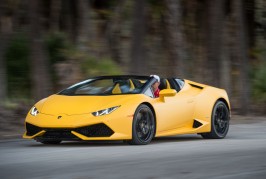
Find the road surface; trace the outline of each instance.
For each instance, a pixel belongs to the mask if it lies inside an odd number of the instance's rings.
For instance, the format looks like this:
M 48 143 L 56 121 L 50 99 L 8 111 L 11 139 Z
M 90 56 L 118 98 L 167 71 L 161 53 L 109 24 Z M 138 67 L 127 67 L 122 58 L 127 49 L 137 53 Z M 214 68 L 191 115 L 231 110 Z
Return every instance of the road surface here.
M 203 178 L 216 179 L 266 179 L 266 120 L 248 124 L 235 124 L 231 125 L 227 138 L 220 140 L 206 140 L 197 135 L 186 135 L 155 139 L 150 145 L 142 146 L 132 146 L 124 144 L 120 141 L 114 142 L 65 142 L 59 145 L 44 145 L 30 140 L 16 139 L 0 140 L 0 179 L 6 179 L 10 178 L 19 179 L 42 178 L 47 179 L 51 178 L 64 179 L 85 179 L 102 178 L 115 179 L 120 178 L 127 179 L 136 178 L 155 179 L 159 178 L 168 179 L 180 179 L 184 178 L 189 179 Z

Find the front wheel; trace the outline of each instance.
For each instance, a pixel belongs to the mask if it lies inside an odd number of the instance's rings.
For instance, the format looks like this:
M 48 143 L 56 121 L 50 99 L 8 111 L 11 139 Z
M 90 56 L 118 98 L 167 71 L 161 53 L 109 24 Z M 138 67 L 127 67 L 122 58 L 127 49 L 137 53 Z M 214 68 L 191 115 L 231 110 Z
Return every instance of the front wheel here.
M 129 144 L 138 145 L 145 145 L 150 143 L 155 134 L 155 122 L 154 115 L 150 108 L 146 105 L 142 104 L 136 110 L 134 116 L 132 130 L 132 140 L 128 141 Z
M 203 138 L 216 139 L 220 139 L 224 138 L 227 134 L 229 129 L 229 123 L 230 117 L 229 110 L 225 103 L 221 101 L 217 101 L 214 106 L 212 113 L 211 124 L 211 131 L 208 133 L 203 133 L 201 134 Z

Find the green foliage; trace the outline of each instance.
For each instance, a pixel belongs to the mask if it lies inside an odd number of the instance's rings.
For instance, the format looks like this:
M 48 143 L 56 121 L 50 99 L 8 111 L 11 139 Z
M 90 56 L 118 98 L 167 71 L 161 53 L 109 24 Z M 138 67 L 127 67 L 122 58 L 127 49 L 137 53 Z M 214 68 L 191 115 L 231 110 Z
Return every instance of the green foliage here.
M 50 62 L 51 64 L 55 64 L 56 62 L 63 61 L 65 60 L 65 56 L 63 52 L 65 50 L 69 48 L 70 48 L 70 46 L 67 41 L 67 39 L 64 33 L 62 33 L 56 32 L 58 33 L 53 33 L 48 35 L 46 38 L 46 44 L 49 56 Z
M 8 84 L 8 93 L 9 97 L 14 98 L 18 98 L 29 97 L 30 95 L 30 80 L 29 55 L 29 42 L 25 35 L 26 34 L 16 34 L 11 41 L 9 47 L 7 48 L 6 55 L 7 70 Z
M 69 44 L 65 34 L 60 32 L 54 32 L 56 33 L 51 33 L 46 36 L 45 41 L 45 45 L 48 52 L 48 55 L 50 67 L 50 72 L 52 80 L 53 86 L 56 86 L 58 79 L 57 79 L 55 70 L 52 66 L 58 62 L 59 62 L 67 60 L 67 55 L 66 57 L 65 51 L 69 51 L 71 48 L 71 46 Z
M 22 97 L 16 98 L 12 98 L 12 97 L 8 99 L 7 98 L 4 102 L 3 100 L 3 107 L 6 109 L 11 110 L 15 110 L 22 107 L 22 108 L 26 107 L 26 109 L 29 105 L 29 107 L 33 105 L 36 101 L 33 100 L 28 97 L 26 98 Z
M 87 76 L 91 76 L 108 75 L 117 75 L 122 74 L 122 72 L 118 66 L 110 59 L 106 58 L 102 59 L 98 59 L 91 57 L 90 57 L 86 59 L 81 63 L 83 73 Z
M 165 10 L 164 3 L 163 1 L 153 0 L 149 0 L 148 2 L 151 6 L 153 14 L 152 15 L 156 14 L 157 15 L 161 15 L 162 11 L 163 11 Z
M 265 62 L 257 68 L 254 73 L 253 84 L 253 95 L 255 98 L 257 100 L 261 102 L 266 102 L 266 62 Z
M 85 53 L 70 45 L 69 44 L 63 34 L 53 34 L 47 39 L 47 44 L 49 52 L 50 60 L 51 64 L 55 64 L 56 62 L 65 61 L 63 60 L 70 61 L 74 61 L 80 64 L 80 67 L 84 76 L 88 77 L 102 75 L 117 75 L 122 73 L 120 68 L 118 66 L 112 59 L 108 58 L 103 58 L 99 59 L 95 57 L 89 56 Z M 53 71 L 52 74 L 54 82 L 58 79 L 55 78 L 55 74 Z

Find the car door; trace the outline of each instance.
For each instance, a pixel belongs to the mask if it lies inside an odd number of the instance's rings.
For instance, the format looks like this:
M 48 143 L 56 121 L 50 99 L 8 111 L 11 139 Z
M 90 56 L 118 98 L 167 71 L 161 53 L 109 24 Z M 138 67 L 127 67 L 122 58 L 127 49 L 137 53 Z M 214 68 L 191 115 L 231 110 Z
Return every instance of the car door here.
M 172 88 L 176 88 L 177 92 L 175 96 L 164 97 L 164 100 L 158 98 L 156 103 L 154 106 L 156 111 L 157 127 L 157 131 L 160 132 L 176 129 L 188 126 L 188 125 L 191 126 L 193 122 L 193 115 L 195 103 L 195 97 L 191 92 L 191 87 L 189 84 L 183 83 L 183 86 L 181 86 L 177 83 L 176 79 L 172 79 L 171 84 Z

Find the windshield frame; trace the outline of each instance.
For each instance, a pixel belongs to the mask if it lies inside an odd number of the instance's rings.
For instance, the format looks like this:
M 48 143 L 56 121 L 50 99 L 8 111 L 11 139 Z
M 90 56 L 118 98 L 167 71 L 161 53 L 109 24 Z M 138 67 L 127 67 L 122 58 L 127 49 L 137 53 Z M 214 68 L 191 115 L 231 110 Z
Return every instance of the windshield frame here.
M 153 80 L 153 78 L 148 76 L 127 75 L 117 75 L 113 76 L 99 76 L 87 79 L 72 85 L 68 87 L 57 93 L 57 95 L 74 96 L 106 96 L 123 95 L 129 95 L 140 94 L 144 94 L 144 93 L 146 90 L 151 84 Z M 83 86 L 94 82 L 99 80 L 103 80 L 106 79 L 113 79 L 117 80 L 122 79 L 120 80 L 127 79 L 132 79 L 143 80 L 147 80 L 140 89 L 140 91 L 135 93 L 130 92 L 132 93 L 109 94 L 111 93 L 105 94 L 75 94 L 75 91 L 79 88 Z M 68 90 L 73 90 L 72 92 Z

